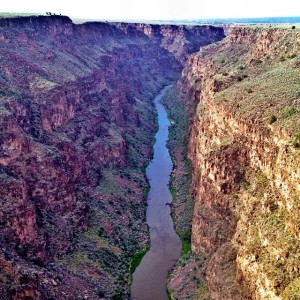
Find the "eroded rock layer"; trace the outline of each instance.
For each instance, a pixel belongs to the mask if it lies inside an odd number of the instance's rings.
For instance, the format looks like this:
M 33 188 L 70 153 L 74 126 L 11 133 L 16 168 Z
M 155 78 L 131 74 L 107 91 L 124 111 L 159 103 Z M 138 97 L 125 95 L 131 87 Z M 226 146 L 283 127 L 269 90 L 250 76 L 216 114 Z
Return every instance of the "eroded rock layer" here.
M 137 249 L 147 241 L 147 229 L 145 223 L 145 198 L 146 182 L 142 169 L 151 156 L 151 148 L 155 127 L 155 115 L 151 101 L 160 88 L 178 78 L 184 61 L 192 51 L 223 37 L 223 29 L 207 26 L 194 28 L 181 26 L 156 26 L 140 24 L 128 24 L 90 23 L 75 25 L 65 16 L 0 19 L 0 225 L 0 289 L 1 299 L 74 299 L 125 298 L 128 290 L 128 271 L 130 258 Z
M 299 107 L 300 75 L 300 34 L 291 29 L 272 29 L 235 27 L 230 29 L 226 38 L 219 42 L 201 49 L 198 53 L 192 55 L 184 70 L 180 87 L 185 93 L 183 98 L 197 101 L 198 105 L 191 132 L 189 148 L 189 155 L 193 164 L 193 191 L 195 195 L 195 204 L 192 228 L 192 250 L 197 253 L 203 253 L 208 256 L 205 271 L 211 299 L 298 299 L 300 292 L 300 248 L 300 212 L 299 208 L 300 180 L 299 169 L 300 157 L 299 153 L 300 129 Z

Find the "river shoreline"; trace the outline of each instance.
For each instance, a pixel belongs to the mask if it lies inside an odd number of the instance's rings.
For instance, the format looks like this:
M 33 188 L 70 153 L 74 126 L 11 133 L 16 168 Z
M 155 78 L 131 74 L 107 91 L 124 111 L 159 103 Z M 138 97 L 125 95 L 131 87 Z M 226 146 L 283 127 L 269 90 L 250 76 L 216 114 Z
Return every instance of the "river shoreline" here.
M 175 231 L 169 205 L 172 201 L 172 196 L 169 189 L 169 182 L 173 166 L 169 151 L 166 146 L 168 138 L 168 131 L 170 124 L 165 108 L 160 102 L 161 99 L 165 94 L 169 87 L 165 87 L 154 100 L 154 103 L 158 113 L 158 131 L 155 137 L 154 151 L 153 158 L 146 170 L 146 174 L 149 181 L 150 187 L 147 202 L 147 221 L 150 231 L 150 239 L 151 245 L 149 250 L 145 255 L 133 274 L 131 290 L 132 299 L 139 300 L 150 300 L 157 299 L 164 300 L 169 298 L 166 291 L 168 271 L 172 268 L 176 261 L 180 256 L 182 244 L 179 238 Z

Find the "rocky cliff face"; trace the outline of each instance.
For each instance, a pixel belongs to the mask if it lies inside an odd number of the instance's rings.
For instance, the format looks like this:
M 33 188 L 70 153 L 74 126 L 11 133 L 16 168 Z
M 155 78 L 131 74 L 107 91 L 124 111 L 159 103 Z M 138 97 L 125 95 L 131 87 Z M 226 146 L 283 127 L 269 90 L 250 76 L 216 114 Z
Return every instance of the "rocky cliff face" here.
M 151 155 L 152 136 L 155 129 L 155 116 L 151 100 L 159 89 L 178 78 L 181 68 L 180 62 L 184 62 L 191 51 L 223 37 L 223 30 L 209 26 L 194 29 L 185 27 L 96 23 L 74 25 L 67 17 L 31 17 L 0 20 L 0 186 L 0 293 L 3 299 L 78 299 L 119 298 L 126 297 L 130 256 L 147 240 L 147 229 L 144 222 L 145 214 L 144 194 L 146 183 L 142 170 Z
M 222 41 L 204 48 L 199 52 L 192 55 L 185 68 L 180 86 L 185 93 L 182 98 L 196 101 L 198 105 L 191 132 L 189 148 L 189 155 L 193 163 L 193 189 L 195 196 L 195 204 L 192 231 L 192 250 L 197 253 L 203 253 L 208 257 L 204 268 L 210 293 L 212 299 L 296 299 L 300 295 L 299 244 L 300 227 L 299 194 L 300 179 L 299 174 L 299 109 L 300 71 L 299 67 L 300 41 L 299 33 L 292 30 L 274 29 L 258 29 L 237 27 L 231 29 L 227 37 Z

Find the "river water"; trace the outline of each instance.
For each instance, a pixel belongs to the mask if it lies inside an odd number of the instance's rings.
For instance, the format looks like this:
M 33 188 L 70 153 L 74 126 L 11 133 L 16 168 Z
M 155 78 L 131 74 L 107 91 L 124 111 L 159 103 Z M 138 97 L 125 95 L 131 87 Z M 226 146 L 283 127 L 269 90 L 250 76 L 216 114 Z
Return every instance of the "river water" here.
M 141 262 L 133 274 L 133 279 L 131 289 L 131 295 L 133 300 L 168 300 L 166 289 L 168 272 L 180 255 L 182 244 L 174 229 L 173 222 L 170 215 L 170 206 L 165 204 L 173 202 L 168 186 L 172 169 L 172 163 L 170 155 L 166 145 L 168 138 L 168 129 L 170 125 L 166 111 L 160 101 L 169 87 L 165 87 L 154 100 L 158 115 L 159 130 L 156 135 L 156 141 L 154 145 L 154 156 L 147 169 L 146 174 L 150 184 L 150 190 L 148 195 L 147 222 L 150 228 L 150 239 L 151 243 L 150 250 L 146 253 Z

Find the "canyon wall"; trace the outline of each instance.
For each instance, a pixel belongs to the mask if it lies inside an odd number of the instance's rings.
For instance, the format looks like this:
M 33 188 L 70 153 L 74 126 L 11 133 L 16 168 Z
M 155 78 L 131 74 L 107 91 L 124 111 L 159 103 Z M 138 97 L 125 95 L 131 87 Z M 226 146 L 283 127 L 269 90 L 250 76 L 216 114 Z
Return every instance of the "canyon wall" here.
M 199 47 L 224 38 L 223 29 L 210 26 L 194 27 L 115 23 L 88 23 L 75 25 L 69 18 L 61 16 L 0 19 L 0 203 L 0 292 L 2 299 L 97 299 L 102 298 L 127 299 L 130 258 L 139 247 L 147 242 L 147 228 L 145 222 L 145 192 L 148 187 L 142 170 L 150 158 L 155 128 L 155 112 L 151 101 L 162 87 L 178 79 L 182 66 L 190 53 Z
M 178 86 L 182 93 L 181 98 L 183 102 L 196 101 L 197 107 L 190 134 L 189 155 L 193 165 L 193 181 L 192 186 L 195 202 L 192 230 L 192 251 L 206 257 L 206 261 L 202 267 L 207 283 L 211 299 L 298 299 L 300 292 L 300 248 L 300 212 L 299 208 L 300 182 L 299 168 L 300 158 L 299 152 L 300 128 L 299 108 L 300 74 L 300 34 L 293 29 L 285 29 L 234 27 L 229 29 L 227 37 L 221 41 L 203 48 L 189 59 L 183 73 L 183 77 Z M 175 294 L 181 295 L 178 289 Z

